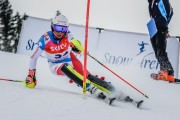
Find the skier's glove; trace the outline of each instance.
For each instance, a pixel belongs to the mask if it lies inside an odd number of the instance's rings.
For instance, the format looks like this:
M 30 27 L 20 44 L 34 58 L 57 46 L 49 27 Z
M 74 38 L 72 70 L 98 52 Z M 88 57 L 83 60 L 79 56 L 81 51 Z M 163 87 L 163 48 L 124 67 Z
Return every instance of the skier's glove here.
M 80 54 L 82 52 L 79 50 L 74 46 L 73 48 L 72 46 L 72 51 L 73 51 L 78 54 Z
M 35 74 L 36 70 L 34 68 L 33 70 L 29 70 L 28 75 L 26 78 L 25 82 L 24 83 L 27 88 L 34 88 L 35 87 L 37 83 Z
M 79 54 L 84 51 L 80 41 L 76 39 L 72 39 L 70 42 L 70 46 L 72 47 L 72 51 L 77 52 L 75 53 Z

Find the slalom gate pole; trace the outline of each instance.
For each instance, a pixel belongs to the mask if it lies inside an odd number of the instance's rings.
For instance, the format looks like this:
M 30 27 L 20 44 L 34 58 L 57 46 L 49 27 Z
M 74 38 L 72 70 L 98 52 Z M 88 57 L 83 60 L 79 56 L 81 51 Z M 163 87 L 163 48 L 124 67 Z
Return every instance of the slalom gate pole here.
M 0 80 L 6 81 L 17 82 L 25 82 L 22 80 L 14 80 L 10 79 L 0 78 Z
M 86 19 L 85 34 L 85 41 L 84 45 L 85 43 L 84 47 L 85 45 L 84 52 L 84 72 L 83 76 L 84 74 L 83 85 L 83 95 L 86 95 L 86 79 L 87 73 L 86 69 L 87 65 L 87 51 L 88 37 L 88 32 L 89 18 L 90 3 L 90 0 L 87 0 L 87 4 Z
M 148 96 L 143 93 L 135 87 L 128 82 L 117 74 L 106 66 L 99 61 L 98 60 L 88 53 L 87 52 L 88 56 L 89 56 L 101 65 L 112 73 L 123 81 L 137 91 L 143 95 L 144 97 L 149 98 Z

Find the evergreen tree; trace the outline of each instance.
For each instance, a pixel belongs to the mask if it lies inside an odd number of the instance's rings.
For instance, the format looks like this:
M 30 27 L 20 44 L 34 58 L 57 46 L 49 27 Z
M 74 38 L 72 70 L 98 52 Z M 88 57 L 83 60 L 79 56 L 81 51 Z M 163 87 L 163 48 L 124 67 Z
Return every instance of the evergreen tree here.
M 20 35 L 21 28 L 22 24 L 22 21 L 25 15 L 21 18 L 21 17 L 18 12 L 17 12 L 15 16 L 13 16 L 13 9 L 12 11 L 11 6 L 8 0 L 1 0 L 0 5 L 0 50 L 10 52 L 14 52 L 14 54 L 17 50 L 17 47 Z
M 15 16 L 12 17 L 12 21 L 14 24 L 14 29 L 15 27 L 14 32 L 12 39 L 11 40 L 11 44 L 9 45 L 9 49 L 7 50 L 10 50 L 12 52 L 16 52 L 16 50 L 19 38 L 19 33 L 20 35 L 19 29 L 20 29 L 18 24 L 21 24 L 22 22 L 22 21 L 18 12 L 17 12 Z
M 16 31 L 15 29 L 16 33 L 16 34 L 14 38 L 13 52 L 17 52 L 17 48 L 20 36 L 22 26 L 23 20 L 26 20 L 28 16 L 25 14 L 21 17 L 18 12 L 17 12 L 15 16 L 16 26 Z
M 1 51 L 1 46 L 3 43 L 3 41 L 1 40 L 3 36 L 2 33 L 2 21 L 1 23 L 2 19 L 1 16 L 2 10 L 1 12 L 3 2 L 1 0 L 0 3 L 0 49 Z
M 13 10 L 11 9 L 11 5 L 10 5 L 8 0 L 4 0 L 3 2 L 2 0 L 1 12 L 1 14 L 0 12 L 2 26 L 1 27 L 1 34 L 2 34 L 1 38 L 0 38 L 2 42 L 1 46 L 1 50 L 6 51 L 10 51 L 10 45 L 13 33 L 13 31 L 15 28 L 14 29 L 14 24 L 11 20 L 12 18 Z

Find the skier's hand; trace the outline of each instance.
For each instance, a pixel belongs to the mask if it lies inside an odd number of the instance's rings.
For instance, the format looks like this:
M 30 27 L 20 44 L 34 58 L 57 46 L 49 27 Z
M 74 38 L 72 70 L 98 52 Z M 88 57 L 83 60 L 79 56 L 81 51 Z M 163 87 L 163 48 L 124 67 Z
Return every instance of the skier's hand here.
M 72 51 L 73 51 L 78 54 L 80 54 L 82 52 L 79 50 L 74 46 L 73 48 L 72 46 Z
M 33 70 L 29 70 L 28 77 L 27 75 L 26 79 L 24 83 L 27 88 L 35 88 L 35 87 L 37 83 L 36 77 L 35 74 L 36 70 L 34 68 Z
M 70 42 L 70 46 L 72 47 L 72 51 L 77 52 L 75 53 L 79 54 L 84 51 L 80 41 L 76 39 L 72 39 Z

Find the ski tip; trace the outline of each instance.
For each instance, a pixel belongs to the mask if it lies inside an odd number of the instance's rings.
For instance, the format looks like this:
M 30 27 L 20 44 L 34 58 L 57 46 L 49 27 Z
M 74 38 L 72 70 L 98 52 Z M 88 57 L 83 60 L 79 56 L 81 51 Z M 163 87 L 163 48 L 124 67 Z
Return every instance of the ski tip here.
M 117 98 L 113 98 L 111 99 L 110 100 L 109 105 L 113 105 L 112 104 L 116 99 Z
M 142 100 L 137 103 L 137 108 L 141 108 L 142 104 L 144 101 Z

